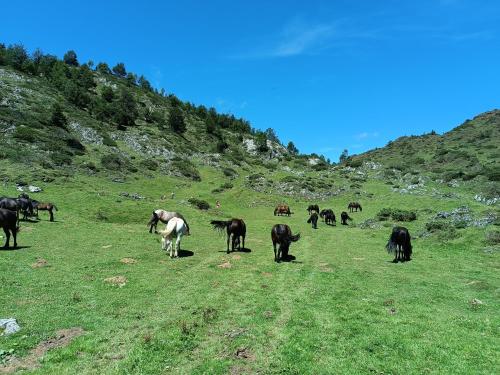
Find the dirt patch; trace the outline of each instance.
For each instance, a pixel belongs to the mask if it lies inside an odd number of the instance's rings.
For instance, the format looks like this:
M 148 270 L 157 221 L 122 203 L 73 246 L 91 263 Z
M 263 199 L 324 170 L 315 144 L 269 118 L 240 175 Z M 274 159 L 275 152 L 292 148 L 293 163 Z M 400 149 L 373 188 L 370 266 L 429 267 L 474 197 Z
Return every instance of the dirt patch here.
M 320 272 L 328 273 L 332 273 L 333 272 L 333 268 L 330 267 L 328 263 L 321 263 L 320 262 L 319 267 Z
M 385 306 L 392 306 L 394 304 L 394 300 L 393 299 L 389 299 L 383 302 L 384 307 Z
M 250 368 L 246 366 L 235 365 L 237 366 L 232 366 L 229 371 L 229 374 L 232 375 L 240 375 L 255 374 L 255 372 Z
M 232 267 L 231 263 L 228 261 L 226 262 L 225 262 L 221 264 L 220 264 L 217 266 L 218 268 L 227 269 Z
M 136 264 L 137 262 L 137 260 L 133 258 L 122 258 L 120 261 L 121 263 L 126 264 Z
M 388 310 L 388 313 L 392 315 L 396 314 L 397 311 L 396 308 L 392 307 Z
M 232 256 L 232 259 L 235 260 L 240 260 L 241 258 L 241 256 L 237 254 L 236 254 Z
M 265 311 L 263 314 L 264 317 L 268 319 L 272 318 L 274 314 L 272 313 L 274 312 L 267 310 L 269 311 Z
M 246 348 L 238 348 L 234 354 L 236 358 L 240 359 L 251 360 L 251 361 L 255 360 L 255 356 L 250 349 Z
M 224 333 L 224 336 L 230 339 L 233 339 L 242 335 L 246 333 L 247 331 L 247 329 L 241 328 L 236 328 L 238 329 L 233 329 L 229 331 Z
M 37 258 L 37 261 L 30 266 L 34 269 L 41 268 L 49 266 L 48 261 L 42 258 Z
M 39 361 L 49 350 L 66 346 L 70 344 L 73 339 L 83 334 L 84 330 L 78 326 L 73 328 L 60 330 L 56 332 L 56 336 L 40 343 L 33 349 L 30 352 L 26 357 L 21 358 L 13 357 L 4 365 L 0 366 L 0 374 L 8 374 L 23 370 L 33 370 L 40 367 L 40 363 Z
M 112 247 L 112 245 L 106 245 L 102 246 L 103 249 L 107 249 Z
M 116 277 L 112 277 L 104 279 L 104 282 L 114 285 L 118 286 L 119 287 L 123 287 L 127 282 L 128 281 L 126 277 L 122 276 L 114 276 Z
M 366 258 L 359 257 L 356 257 L 352 258 L 353 260 L 360 261 L 364 261 L 365 259 Z
M 266 277 L 272 277 L 272 273 L 266 272 L 262 272 L 261 274 Z

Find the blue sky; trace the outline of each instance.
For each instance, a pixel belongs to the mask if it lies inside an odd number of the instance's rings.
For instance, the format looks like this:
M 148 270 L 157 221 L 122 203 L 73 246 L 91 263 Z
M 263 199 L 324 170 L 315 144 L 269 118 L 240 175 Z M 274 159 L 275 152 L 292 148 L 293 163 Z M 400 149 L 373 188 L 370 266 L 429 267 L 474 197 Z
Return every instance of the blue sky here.
M 69 48 L 76 51 L 80 61 L 124 62 L 128 70 L 144 75 L 158 88 L 162 87 L 183 99 L 246 118 L 257 129 L 274 128 L 285 143 L 292 139 L 301 151 L 321 153 L 335 161 L 344 147 L 354 154 L 383 145 L 401 135 L 419 134 L 433 130 L 443 132 L 484 111 L 500 107 L 500 2 L 493 0 L 407 0 L 255 1 L 58 1 L 27 1 L 2 3 L 2 20 L 0 24 L 0 41 L 7 44 L 22 43 L 31 51 L 39 47 L 45 52 L 62 56 Z

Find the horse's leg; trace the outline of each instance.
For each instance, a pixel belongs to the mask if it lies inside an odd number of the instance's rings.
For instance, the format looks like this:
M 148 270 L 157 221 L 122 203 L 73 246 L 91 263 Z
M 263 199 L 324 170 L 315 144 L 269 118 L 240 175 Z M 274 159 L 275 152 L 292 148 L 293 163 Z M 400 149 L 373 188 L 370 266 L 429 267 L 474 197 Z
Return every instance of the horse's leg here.
M 17 229 L 15 225 L 13 229 L 11 229 L 11 230 L 14 241 L 14 248 L 17 248 Z
M 181 234 L 179 233 L 176 240 L 175 249 L 175 257 L 178 257 L 179 250 L 180 248 Z
M 9 247 L 10 237 L 10 233 L 8 228 L 7 227 L 3 227 L 4 232 L 6 236 L 6 242 L 4 246 L 4 248 L 8 248 Z
M 166 250 L 167 248 L 167 244 L 165 238 L 162 238 L 161 243 L 162 250 Z
M 229 254 L 229 245 L 231 238 L 231 234 L 228 234 L 227 237 L 227 254 Z
M 242 235 L 242 248 L 245 249 L 245 235 Z
M 53 222 L 54 220 L 53 211 L 52 206 L 50 209 L 49 207 L 50 221 Z
M 277 251 L 276 244 L 273 240 L 274 257 L 275 262 L 277 262 Z
M 173 258 L 173 241 L 170 239 L 168 239 L 169 242 L 168 249 L 170 257 Z

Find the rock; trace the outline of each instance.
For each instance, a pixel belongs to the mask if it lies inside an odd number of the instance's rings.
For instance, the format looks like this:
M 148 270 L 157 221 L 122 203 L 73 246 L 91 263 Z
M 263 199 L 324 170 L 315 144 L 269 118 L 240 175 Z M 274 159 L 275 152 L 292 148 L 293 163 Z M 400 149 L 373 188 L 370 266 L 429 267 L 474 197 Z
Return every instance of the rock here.
M 32 193 L 42 192 L 44 190 L 41 188 L 36 186 L 30 185 L 28 186 L 28 190 Z
M 0 327 L 1 335 L 8 335 L 13 334 L 19 331 L 21 328 L 18 324 L 15 318 L 9 318 L 5 319 L 0 319 Z

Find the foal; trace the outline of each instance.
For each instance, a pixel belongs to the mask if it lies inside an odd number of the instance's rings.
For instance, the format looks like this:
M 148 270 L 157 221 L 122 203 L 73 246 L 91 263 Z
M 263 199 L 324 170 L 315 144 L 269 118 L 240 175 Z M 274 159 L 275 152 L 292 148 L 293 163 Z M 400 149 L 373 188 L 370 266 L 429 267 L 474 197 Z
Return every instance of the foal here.
M 165 230 L 159 232 L 162 236 L 162 249 L 168 251 L 171 258 L 178 257 L 178 253 L 180 249 L 180 245 L 182 238 L 187 232 L 187 227 L 185 223 L 182 219 L 173 217 L 175 218 L 170 219 L 167 225 Z M 172 239 L 174 235 L 176 235 L 175 252 L 175 256 L 174 254 L 173 243 Z

